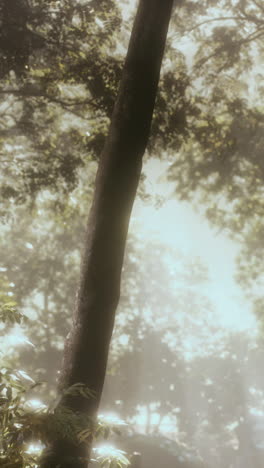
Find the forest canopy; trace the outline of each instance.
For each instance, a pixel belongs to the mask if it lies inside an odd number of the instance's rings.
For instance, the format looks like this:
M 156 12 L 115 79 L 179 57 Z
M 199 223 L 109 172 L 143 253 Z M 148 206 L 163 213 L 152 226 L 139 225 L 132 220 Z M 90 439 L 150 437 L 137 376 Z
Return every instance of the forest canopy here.
M 129 454 L 146 450 L 144 468 L 156 461 L 146 456 L 155 448 L 145 448 L 141 434 L 158 447 L 170 440 L 174 443 L 162 456 L 171 451 L 175 459 L 193 460 L 186 466 L 231 467 L 262 466 L 264 454 L 260 434 L 263 427 L 263 271 L 263 145 L 264 141 L 263 76 L 264 5 L 258 0 L 218 0 L 195 1 L 174 1 L 150 132 L 137 194 L 138 204 L 160 211 L 170 198 L 197 211 L 213 231 L 230 238 L 237 248 L 236 279 L 258 321 L 257 331 L 225 328 L 214 318 L 221 307 L 208 291 L 212 282 L 206 260 L 176 244 L 173 249 L 158 238 L 147 236 L 132 221 L 126 246 L 120 297 L 100 410 L 103 414 L 116 413 L 128 426 L 114 443 Z M 28 449 L 30 437 L 19 443 L 19 424 L 27 424 L 24 391 L 30 401 L 40 399 L 45 406 L 53 402 L 65 338 L 71 326 L 88 214 L 92 201 L 98 164 L 105 144 L 122 74 L 137 2 L 109 0 L 2 0 L 0 7 L 0 178 L 1 222 L 0 311 L 2 348 L 1 361 L 1 420 L 0 453 L 5 464 L 7 445 L 10 458 L 20 456 L 14 467 L 34 467 L 38 463 Z M 148 182 L 155 163 L 162 174 L 163 190 L 150 190 Z M 125 465 L 129 462 L 122 453 L 105 462 Z M 108 429 L 102 419 L 98 435 L 108 437 Z M 185 219 L 177 219 L 177 209 L 173 215 L 181 232 Z M 11 426 L 4 420 L 9 409 Z

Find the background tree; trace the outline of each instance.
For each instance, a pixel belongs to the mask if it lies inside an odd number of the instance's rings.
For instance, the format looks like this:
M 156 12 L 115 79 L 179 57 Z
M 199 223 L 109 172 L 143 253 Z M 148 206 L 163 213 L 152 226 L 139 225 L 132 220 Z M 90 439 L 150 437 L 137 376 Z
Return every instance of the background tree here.
M 261 265 L 263 256 L 262 227 L 263 206 L 262 202 L 263 162 L 263 108 L 261 104 L 263 95 L 263 72 L 260 65 L 263 57 L 263 8 L 260 2 L 239 1 L 227 2 L 208 2 L 200 6 L 186 1 L 181 10 L 182 16 L 178 16 L 177 30 L 188 39 L 192 57 L 189 61 L 190 81 L 192 85 L 191 93 L 196 100 L 197 112 L 195 119 L 189 118 L 187 126 L 189 138 L 181 148 L 171 168 L 171 178 L 175 180 L 178 197 L 191 200 L 196 192 L 199 200 L 199 207 L 215 225 L 224 230 L 241 243 L 241 254 L 238 260 L 238 277 L 244 286 L 248 288 L 249 295 L 255 304 L 255 312 L 261 318 L 263 301 L 261 291 L 263 280 Z
M 107 1 L 82 3 L 72 2 L 9 1 L 4 2 L 0 12 L 2 27 L 0 40 L 1 66 L 1 181 L 2 214 L 5 222 L 1 236 L 1 283 L 6 297 L 30 315 L 30 322 L 23 339 L 38 343 L 37 350 L 16 347 L 15 359 L 22 369 L 36 372 L 51 384 L 50 391 L 54 389 L 56 364 L 60 359 L 63 339 L 68 329 L 77 280 L 81 245 L 85 232 L 84 220 L 91 198 L 97 163 L 104 143 L 121 73 L 122 63 L 131 23 L 121 3 Z M 236 452 L 240 436 L 230 426 L 238 424 L 249 442 L 255 436 L 252 410 L 262 411 L 262 383 L 261 374 L 262 342 L 254 340 L 241 351 L 229 344 L 229 337 L 212 325 L 214 310 L 203 288 L 203 267 L 177 253 L 172 255 L 161 243 L 146 243 L 132 235 L 128 244 L 120 303 L 102 406 L 103 411 L 116 409 L 138 429 L 140 408 L 150 416 L 142 418 L 141 425 L 150 435 L 157 430 L 166 434 L 168 421 L 174 421 L 168 435 L 198 448 L 211 464 L 234 464 L 238 454 L 245 460 L 244 442 Z M 176 183 L 178 196 L 196 203 L 215 225 L 231 233 L 243 246 L 239 267 L 239 277 L 248 288 L 250 298 L 260 317 L 262 313 L 262 230 L 261 226 L 262 172 L 261 154 L 263 113 L 260 105 L 262 93 L 260 61 L 262 52 L 262 8 L 259 3 L 245 2 L 210 2 L 200 5 L 186 1 L 173 13 L 147 154 L 147 158 L 154 154 L 169 161 L 169 175 Z M 174 283 L 172 269 L 164 260 L 171 254 L 174 265 L 182 265 L 184 273 L 176 269 Z M 9 327 L 5 333 L 7 340 L 18 331 Z M 142 375 L 142 382 L 131 373 L 133 367 Z M 142 179 L 139 194 L 147 198 Z M 159 367 L 153 370 L 153 348 Z M 20 11 L 19 20 L 12 19 L 14 10 Z M 8 40 L 21 34 L 18 43 Z M 245 381 L 254 393 L 245 391 Z M 220 378 L 215 375 L 214 369 L 218 369 Z

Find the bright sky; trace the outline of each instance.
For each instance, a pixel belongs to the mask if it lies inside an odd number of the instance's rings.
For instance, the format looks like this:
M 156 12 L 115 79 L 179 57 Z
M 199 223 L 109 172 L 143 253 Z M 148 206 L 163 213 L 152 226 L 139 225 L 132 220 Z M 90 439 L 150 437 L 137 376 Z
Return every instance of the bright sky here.
M 250 311 L 250 306 L 243 295 L 242 289 L 234 280 L 235 268 L 235 258 L 239 250 L 238 246 L 223 233 L 214 231 L 205 219 L 194 210 L 189 203 L 178 201 L 173 192 L 173 183 L 166 181 L 166 171 L 168 167 L 168 162 L 157 159 L 151 159 L 145 163 L 144 172 L 147 176 L 147 190 L 152 196 L 152 202 L 144 202 L 138 198 L 135 203 L 134 209 L 132 214 L 131 229 L 146 238 L 155 238 L 175 249 L 182 251 L 186 255 L 200 257 L 202 261 L 208 267 L 210 281 L 203 286 L 203 291 L 215 304 L 218 315 L 219 324 L 229 328 L 238 330 L 249 329 L 256 329 L 256 321 L 254 316 Z M 165 200 L 163 204 L 157 208 L 152 205 L 156 197 L 163 197 Z

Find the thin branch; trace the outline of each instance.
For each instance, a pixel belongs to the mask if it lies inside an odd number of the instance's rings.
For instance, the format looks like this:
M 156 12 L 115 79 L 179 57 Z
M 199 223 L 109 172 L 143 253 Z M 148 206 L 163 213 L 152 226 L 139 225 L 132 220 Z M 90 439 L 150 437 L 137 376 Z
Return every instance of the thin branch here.
M 11 94 L 23 97 L 42 97 L 51 101 L 54 102 L 61 104 L 65 106 L 72 106 L 76 105 L 76 106 L 89 104 L 93 106 L 98 107 L 96 103 L 91 99 L 87 99 L 80 101 L 66 101 L 62 99 L 51 96 L 41 90 L 38 89 L 30 86 L 26 86 L 26 87 L 19 89 L 8 89 L 0 88 L 0 94 Z
M 255 16 L 251 14 L 247 14 L 246 11 L 244 14 L 247 20 L 254 23 L 254 24 L 258 25 L 262 25 L 264 24 L 264 20 L 262 19 L 260 19 Z
M 261 25 L 264 23 L 264 20 L 262 19 L 260 19 L 256 16 L 246 12 L 245 6 L 241 6 L 240 4 L 239 8 L 239 12 L 240 11 L 247 21 L 250 21 L 254 23 L 254 24 Z M 254 1 L 255 5 L 257 5 L 259 8 L 259 5 L 255 2 Z M 263 12 L 263 8 L 261 8 L 262 10 Z
M 231 20 L 237 21 L 241 20 L 243 21 L 247 21 L 247 19 L 241 16 L 227 16 L 229 17 L 224 17 L 212 18 L 199 23 L 195 25 L 191 28 L 186 31 L 186 33 L 192 32 L 193 30 L 197 29 L 202 26 L 209 23 L 218 21 Z
M 7 114 L 9 113 L 7 111 L 13 107 L 13 105 L 17 103 L 18 101 L 18 99 L 14 101 L 9 104 L 8 105 L 0 114 L 0 117 L 5 116 L 11 116 L 11 114 Z
M 82 101 L 75 101 L 77 102 L 70 101 L 66 101 L 62 99 L 51 96 L 38 89 L 35 89 L 32 87 L 19 89 L 0 89 L 0 94 L 11 94 L 23 98 L 27 98 L 40 97 L 47 100 L 52 103 L 58 104 L 64 109 L 82 119 L 86 119 L 86 117 L 81 114 L 70 107 L 76 106 L 89 105 L 97 109 L 102 109 L 93 99 L 86 99 Z
M 264 5 L 262 5 L 256 0 L 252 0 L 255 5 L 261 10 L 264 12 Z
M 85 99 L 87 100 L 73 102 L 69 101 L 65 101 L 61 99 L 57 98 L 53 98 L 47 95 L 42 97 L 46 97 L 48 99 L 53 100 L 53 102 L 57 102 L 59 104 L 69 107 L 74 106 L 91 105 L 91 106 L 97 108 L 95 109 L 100 109 L 100 105 L 99 107 L 92 99 Z
M 23 136 L 24 134 L 23 130 L 22 129 L 18 127 L 12 126 L 13 127 L 2 129 L 4 128 L 0 129 L 0 137 L 3 138 L 7 138 L 19 136 Z
M 206 57 L 202 58 L 195 64 L 193 68 L 196 69 L 202 66 L 217 55 L 225 50 L 226 50 L 226 46 L 221 45 L 215 49 L 213 53 Z M 233 43 L 239 46 L 255 40 L 264 35 L 264 27 L 262 28 L 261 28 L 257 31 L 255 31 L 247 36 L 247 37 L 238 41 L 237 41 Z
M 54 98 L 46 97 L 50 102 L 52 103 L 59 104 L 62 108 L 63 109 L 72 114 L 82 119 L 86 120 L 87 118 L 83 115 L 73 109 L 70 108 L 68 104 L 63 102 L 62 100 Z M 43 96 L 44 97 L 45 99 L 45 96 Z
M 260 28 L 247 36 L 245 39 L 242 39 L 238 42 L 242 44 L 245 43 L 250 42 L 257 39 L 263 35 L 264 33 L 264 24 L 262 28 Z

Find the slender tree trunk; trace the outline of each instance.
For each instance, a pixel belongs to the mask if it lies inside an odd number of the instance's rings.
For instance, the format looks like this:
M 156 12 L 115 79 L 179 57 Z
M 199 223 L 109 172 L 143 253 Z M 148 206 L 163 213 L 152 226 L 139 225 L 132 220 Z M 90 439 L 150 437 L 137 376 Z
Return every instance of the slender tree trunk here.
M 132 32 L 120 86 L 113 114 L 109 134 L 99 164 L 95 187 L 94 198 L 89 218 L 86 241 L 77 300 L 71 332 L 66 340 L 60 383 L 60 389 L 64 390 L 76 383 L 83 383 L 97 394 L 94 399 L 87 399 L 81 396 L 62 396 L 58 406 L 63 405 L 80 414 L 86 413 L 90 418 L 95 418 L 98 409 L 105 376 L 109 346 L 113 328 L 116 308 L 119 300 L 120 278 L 130 215 L 136 192 L 141 171 L 142 159 L 148 140 L 160 71 L 173 0 L 140 0 Z M 85 468 L 87 463 L 77 458 L 89 456 L 90 448 L 84 444 L 76 446 L 65 440 L 55 440 L 44 455 L 40 468 Z
M 142 468 L 142 458 L 140 453 L 136 452 L 134 452 L 131 457 L 130 462 L 129 468 Z
M 150 406 L 148 403 L 146 406 L 146 419 L 145 432 L 148 436 L 150 434 L 151 430 L 151 411 Z

